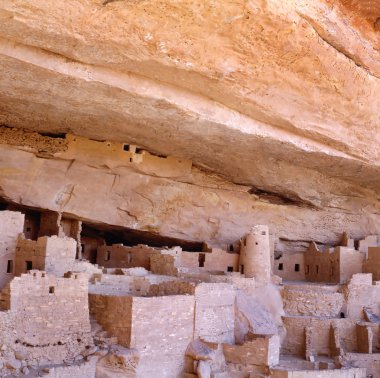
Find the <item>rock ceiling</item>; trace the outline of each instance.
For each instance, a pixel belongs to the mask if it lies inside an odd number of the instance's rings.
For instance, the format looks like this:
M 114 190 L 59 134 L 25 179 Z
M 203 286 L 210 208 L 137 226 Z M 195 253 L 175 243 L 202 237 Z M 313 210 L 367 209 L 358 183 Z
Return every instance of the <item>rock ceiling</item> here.
M 224 1 L 208 0 L 123 1 L 71 0 L 51 3 L 41 0 L 2 0 L 0 7 L 0 124 L 49 133 L 71 133 L 101 140 L 113 140 L 134 143 L 157 153 L 191 159 L 195 166 L 221 176 L 235 184 L 254 188 L 253 193 L 268 193 L 299 199 L 319 208 L 336 207 L 349 214 L 362 214 L 355 222 L 369 225 L 366 231 L 380 231 L 378 194 L 380 187 L 380 1 L 278 0 Z M 345 220 L 340 229 L 353 222 Z

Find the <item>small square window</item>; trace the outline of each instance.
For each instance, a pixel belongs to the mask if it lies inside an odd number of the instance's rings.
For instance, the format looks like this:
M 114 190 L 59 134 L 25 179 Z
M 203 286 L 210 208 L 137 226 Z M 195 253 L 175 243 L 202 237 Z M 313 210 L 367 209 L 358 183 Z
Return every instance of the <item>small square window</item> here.
M 33 265 L 32 261 L 25 261 L 25 265 L 26 271 L 32 270 L 33 269 Z
M 228 266 L 227 268 L 227 272 L 233 272 L 233 267 L 232 266 Z
M 55 287 L 54 286 L 50 286 L 49 289 L 49 294 L 54 294 L 55 292 Z

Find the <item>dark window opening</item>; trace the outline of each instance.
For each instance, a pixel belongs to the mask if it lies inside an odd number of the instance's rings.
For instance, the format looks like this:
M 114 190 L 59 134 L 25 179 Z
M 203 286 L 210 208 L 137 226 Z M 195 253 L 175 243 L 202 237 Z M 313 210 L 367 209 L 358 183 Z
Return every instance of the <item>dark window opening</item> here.
M 42 136 L 43 136 L 51 138 L 64 139 L 66 138 L 66 134 L 64 133 L 55 133 L 43 132 L 38 133 Z
M 299 272 L 300 270 L 300 264 L 295 264 L 295 272 Z
M 133 162 L 133 158 L 128 159 L 131 161 L 129 162 Z
M 262 231 L 261 235 L 266 235 L 266 232 L 264 231 Z
M 136 154 L 142 154 L 143 150 L 142 148 L 136 148 Z
M 232 252 L 234 251 L 234 247 L 232 243 L 229 247 L 229 251 Z
M 359 240 L 354 240 L 354 247 L 357 251 L 359 248 Z
M 8 260 L 7 263 L 7 273 L 13 273 L 13 260 Z
M 130 148 L 128 144 L 124 144 L 123 149 L 125 151 L 130 151 Z
M 104 261 L 109 261 L 111 256 L 111 252 L 110 251 L 106 251 L 104 259 Z
M 55 292 L 55 287 L 54 286 L 50 286 L 49 289 L 49 294 L 54 294 Z
M 198 259 L 199 267 L 204 267 L 204 262 L 205 264 L 206 257 L 204 253 L 200 253 Z
M 320 273 L 319 272 L 319 267 L 317 264 L 316 269 L 316 274 Z
M 258 245 L 258 242 L 255 242 L 255 245 Z
M 228 266 L 227 268 L 227 272 L 233 272 L 233 267 L 232 266 Z
M 25 261 L 26 269 L 26 271 L 32 270 L 33 269 L 33 265 L 32 261 Z
M 344 312 L 340 312 L 340 318 L 343 318 L 341 319 L 345 318 L 345 313 Z
M 243 274 L 244 274 L 244 265 L 241 265 L 240 269 L 240 273 Z
M 282 272 L 283 268 L 283 263 L 279 263 L 278 268 L 278 270 L 281 270 Z
M 31 230 L 31 227 L 27 227 L 26 230 L 28 232 L 32 231 Z

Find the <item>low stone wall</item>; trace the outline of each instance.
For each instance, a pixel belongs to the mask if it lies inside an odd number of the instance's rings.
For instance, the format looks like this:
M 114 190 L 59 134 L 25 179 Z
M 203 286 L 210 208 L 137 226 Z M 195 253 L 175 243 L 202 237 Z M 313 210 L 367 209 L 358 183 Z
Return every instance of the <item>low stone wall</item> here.
M 275 366 L 279 363 L 279 359 L 280 341 L 278 335 L 273 335 L 271 336 L 257 336 L 241 345 L 235 345 L 223 344 L 223 352 L 227 363 L 250 365 Z
M 366 370 L 359 368 L 349 368 L 345 369 L 319 370 L 300 370 L 296 371 L 292 370 L 282 370 L 276 369 L 272 370 L 271 378 L 366 378 Z
M 282 292 L 282 296 L 284 305 L 284 309 L 287 315 L 292 316 L 303 316 L 326 317 L 339 317 L 341 311 L 344 303 L 344 296 L 340 293 L 324 290 L 318 291 L 301 287 L 297 288 L 293 288 L 292 286 L 286 286 Z

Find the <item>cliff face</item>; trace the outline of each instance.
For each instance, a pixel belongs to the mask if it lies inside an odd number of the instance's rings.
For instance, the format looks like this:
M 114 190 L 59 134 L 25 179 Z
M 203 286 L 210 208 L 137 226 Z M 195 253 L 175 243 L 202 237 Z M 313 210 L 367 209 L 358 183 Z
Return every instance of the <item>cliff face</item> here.
M 370 1 L 287 0 L 219 1 L 108 1 L 76 0 L 61 2 L 3 0 L 0 5 L 0 123 L 19 128 L 52 133 L 69 133 L 95 139 L 134 143 L 152 152 L 192 160 L 193 170 L 184 176 L 168 177 L 135 170 L 128 166 L 108 166 L 97 159 L 38 154 L 34 149 L 19 149 L 31 135 L 10 147 L 6 137 L 0 142 L 2 196 L 25 205 L 63 211 L 85 219 L 194 240 L 207 240 L 217 244 L 233 241 L 255 223 L 267 223 L 281 240 L 278 247 L 291 250 L 309 239 L 324 243 L 335 243 L 345 229 L 355 237 L 380 232 L 380 112 L 380 10 Z M 61 195 L 71 193 L 67 202 L 55 201 Z

